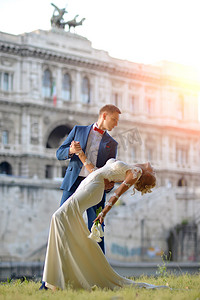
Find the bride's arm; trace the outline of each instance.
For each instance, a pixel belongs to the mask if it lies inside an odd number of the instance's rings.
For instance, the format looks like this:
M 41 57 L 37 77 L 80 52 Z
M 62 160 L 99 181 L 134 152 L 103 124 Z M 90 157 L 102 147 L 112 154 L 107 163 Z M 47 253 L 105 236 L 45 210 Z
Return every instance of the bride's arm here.
M 79 141 L 72 141 L 70 147 L 69 155 L 70 154 L 76 154 L 79 158 L 83 164 L 90 173 L 96 169 L 97 169 L 87 158 L 82 149 L 80 145 Z
M 94 221 L 94 222 L 98 220 L 99 220 L 101 224 L 102 224 L 105 217 L 112 207 L 117 201 L 121 195 L 129 189 L 132 185 L 136 183 L 139 178 L 137 177 L 139 176 L 133 176 L 133 175 L 132 171 L 128 170 L 126 173 L 126 175 L 125 179 L 115 191 L 113 195 L 114 196 L 111 196 L 106 206 Z
M 77 153 L 77 154 L 79 158 L 83 164 L 90 173 L 97 169 L 98 168 L 94 166 L 87 158 L 87 157 L 83 151 L 82 150 Z

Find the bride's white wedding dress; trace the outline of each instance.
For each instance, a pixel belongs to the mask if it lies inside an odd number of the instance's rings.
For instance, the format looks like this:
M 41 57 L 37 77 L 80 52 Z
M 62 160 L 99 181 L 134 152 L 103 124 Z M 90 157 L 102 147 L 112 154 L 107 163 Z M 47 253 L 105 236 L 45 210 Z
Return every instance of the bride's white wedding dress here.
M 108 288 L 113 289 L 117 287 L 122 287 L 126 285 L 131 285 L 139 287 L 152 288 L 162 287 L 144 283 L 137 283 L 119 275 L 110 266 L 97 242 L 87 237 L 90 233 L 83 219 L 83 214 L 86 209 L 100 202 L 104 192 L 104 179 L 117 182 L 125 180 L 126 170 L 132 170 L 133 176 L 141 176 L 141 169 L 126 164 L 120 161 L 114 159 L 110 159 L 105 166 L 89 174 L 87 178 L 83 180 L 76 191 L 53 215 L 51 221 L 48 243 L 45 261 L 43 276 L 43 281 L 45 281 L 47 287 L 52 288 L 56 287 L 64 289 L 70 286 L 76 289 L 81 288 L 90 290 L 95 285 L 101 288 Z

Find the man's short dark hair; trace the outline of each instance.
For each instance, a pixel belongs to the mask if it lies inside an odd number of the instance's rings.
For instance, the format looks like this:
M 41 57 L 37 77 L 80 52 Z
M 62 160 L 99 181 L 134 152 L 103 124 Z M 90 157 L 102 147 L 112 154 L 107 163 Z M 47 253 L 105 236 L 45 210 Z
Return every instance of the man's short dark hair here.
M 111 114 L 115 112 L 119 113 L 120 115 L 121 113 L 120 109 L 116 106 L 111 104 L 108 104 L 104 106 L 100 109 L 99 114 L 100 115 L 101 115 L 105 112 L 111 113 Z

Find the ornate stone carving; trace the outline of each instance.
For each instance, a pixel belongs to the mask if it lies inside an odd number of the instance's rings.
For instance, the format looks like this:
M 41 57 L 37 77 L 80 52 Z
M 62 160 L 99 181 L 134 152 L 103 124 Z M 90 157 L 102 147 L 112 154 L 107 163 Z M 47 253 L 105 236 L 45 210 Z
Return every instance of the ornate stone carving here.
M 33 73 L 30 76 L 30 91 L 31 95 L 35 98 L 38 98 L 39 96 L 39 92 L 38 87 L 39 89 L 38 75 Z
M 34 116 L 31 116 L 31 130 L 30 128 L 31 132 L 31 144 L 37 145 L 38 143 L 39 145 L 39 118 Z

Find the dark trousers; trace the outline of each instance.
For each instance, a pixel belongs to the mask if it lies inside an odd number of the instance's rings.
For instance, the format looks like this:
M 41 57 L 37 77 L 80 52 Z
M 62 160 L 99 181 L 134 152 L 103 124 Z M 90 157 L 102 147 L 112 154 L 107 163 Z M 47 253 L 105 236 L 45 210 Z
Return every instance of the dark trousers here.
M 105 192 L 102 199 L 97 205 L 96 205 L 87 209 L 88 227 L 89 231 L 91 231 L 91 228 L 93 224 L 93 222 L 96 217 L 96 210 L 100 207 L 104 208 L 105 204 Z M 61 199 L 61 203 L 60 206 L 74 193 L 80 184 L 84 177 L 79 176 L 75 182 L 73 186 L 70 191 L 63 190 L 63 194 Z M 104 254 L 105 254 L 105 250 L 104 239 L 103 237 L 102 240 L 99 244 Z M 102 228 L 104 228 L 104 222 L 102 225 Z

